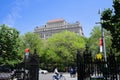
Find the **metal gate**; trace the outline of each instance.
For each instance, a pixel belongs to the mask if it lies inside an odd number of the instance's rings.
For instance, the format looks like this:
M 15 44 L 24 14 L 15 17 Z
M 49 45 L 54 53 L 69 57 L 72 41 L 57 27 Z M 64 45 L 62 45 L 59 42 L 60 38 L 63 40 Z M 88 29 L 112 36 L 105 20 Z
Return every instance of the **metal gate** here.
M 109 55 L 107 55 L 107 61 L 104 60 L 104 55 L 103 57 L 99 57 L 98 55 L 98 58 L 94 57 L 92 57 L 91 53 L 88 49 L 88 47 L 86 47 L 86 49 L 82 55 L 78 49 L 77 56 L 77 68 L 78 76 L 78 80 L 88 80 L 86 79 L 92 80 L 92 78 L 93 77 L 99 77 L 99 78 L 98 80 L 120 80 L 120 55 L 116 56 L 115 55 L 112 51 L 111 51 Z M 97 79 L 93 79 L 93 80 L 97 80 Z

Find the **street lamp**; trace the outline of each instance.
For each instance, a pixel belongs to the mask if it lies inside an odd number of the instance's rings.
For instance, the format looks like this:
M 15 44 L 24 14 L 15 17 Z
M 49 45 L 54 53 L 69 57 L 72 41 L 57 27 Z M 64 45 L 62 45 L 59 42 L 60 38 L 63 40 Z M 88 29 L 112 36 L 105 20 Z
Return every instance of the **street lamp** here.
M 106 62 L 107 62 L 106 49 L 105 45 L 106 47 L 105 43 L 104 30 L 102 26 L 101 27 L 102 36 L 103 44 L 103 50 L 105 61 Z M 105 67 L 107 67 L 107 64 L 105 64 Z
M 107 62 L 106 49 L 105 45 L 106 47 L 105 42 L 104 29 L 102 26 L 102 25 L 101 26 L 101 39 L 103 44 L 102 45 L 102 51 L 99 52 L 102 52 L 104 55 L 105 62 Z M 97 24 L 101 24 L 103 23 L 103 20 L 99 20 L 101 21 L 96 23 Z M 101 14 L 99 9 L 98 15 L 99 14 Z M 105 64 L 105 67 L 107 67 L 107 64 Z

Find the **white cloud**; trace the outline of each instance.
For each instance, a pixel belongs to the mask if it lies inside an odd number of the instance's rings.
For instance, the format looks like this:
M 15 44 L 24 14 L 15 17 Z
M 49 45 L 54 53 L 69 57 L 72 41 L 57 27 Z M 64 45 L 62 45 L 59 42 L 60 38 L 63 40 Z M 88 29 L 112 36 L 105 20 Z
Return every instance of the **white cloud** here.
M 12 27 L 14 26 L 17 19 L 21 17 L 22 17 L 20 13 L 21 10 L 23 6 L 29 5 L 28 4 L 28 0 L 15 0 L 12 4 L 12 9 L 11 7 L 10 11 L 6 16 L 3 21 L 3 23 L 8 25 Z

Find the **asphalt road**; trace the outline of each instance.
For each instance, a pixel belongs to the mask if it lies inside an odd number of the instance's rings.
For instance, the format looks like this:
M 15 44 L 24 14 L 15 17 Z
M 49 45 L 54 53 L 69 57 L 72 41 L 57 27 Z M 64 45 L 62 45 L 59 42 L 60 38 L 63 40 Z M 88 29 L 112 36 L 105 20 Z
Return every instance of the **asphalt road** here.
M 53 80 L 53 78 L 52 78 L 54 74 L 53 73 L 50 73 L 46 74 L 39 74 L 39 80 Z M 71 78 L 69 73 L 63 73 L 63 75 L 66 79 L 67 80 L 77 80 L 77 77 Z

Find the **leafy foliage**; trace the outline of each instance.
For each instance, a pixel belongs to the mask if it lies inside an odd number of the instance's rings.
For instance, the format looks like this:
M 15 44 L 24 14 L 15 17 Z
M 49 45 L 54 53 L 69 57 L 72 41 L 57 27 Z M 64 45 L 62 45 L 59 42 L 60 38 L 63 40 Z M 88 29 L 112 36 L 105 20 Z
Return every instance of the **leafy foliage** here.
M 18 52 L 20 48 L 20 45 L 18 44 L 19 42 L 19 38 L 18 40 L 19 34 L 19 33 L 16 29 L 12 28 L 9 27 L 3 24 L 4 25 L 0 25 L 0 55 L 1 53 L 0 58 L 0 64 L 3 65 L 13 65 L 17 63 L 21 62 L 21 56 Z
M 95 26 L 92 30 L 91 34 L 90 34 L 91 35 L 88 41 L 88 46 L 89 46 L 90 50 L 92 53 L 94 55 L 100 52 L 100 45 L 99 45 L 99 40 L 101 38 L 101 30 L 100 30 L 100 26 Z M 104 30 L 104 34 L 105 34 L 105 45 L 106 45 L 106 51 L 109 52 L 109 49 L 111 45 L 111 36 L 109 31 Z M 94 57 L 95 57 L 95 56 Z
M 112 39 L 112 46 L 110 47 L 114 48 L 118 53 L 120 50 L 120 46 L 119 48 L 120 42 L 120 0 L 115 0 L 113 1 L 113 5 L 114 13 L 112 9 L 107 9 L 102 12 L 101 19 L 102 23 L 101 21 L 102 25 L 102 27 L 109 31 L 110 31 L 112 37 L 111 41 Z
M 67 66 L 70 65 L 75 64 L 77 50 L 80 49 L 81 49 L 81 51 L 83 50 L 85 46 L 85 42 L 84 37 L 78 36 L 74 33 L 72 32 L 67 31 L 63 31 L 63 32 L 55 34 L 50 38 L 48 38 L 45 53 L 46 54 L 42 54 L 46 57 L 47 61 L 53 61 L 52 65 L 53 63 L 57 63 L 57 65 L 61 63 L 62 63 Z
M 34 49 L 36 49 L 38 53 L 40 52 L 42 45 L 42 41 L 38 34 L 32 33 L 33 32 L 30 32 L 26 33 L 26 34 L 21 36 L 20 38 L 23 44 L 22 48 L 23 46 L 23 50 L 26 50 L 24 49 L 29 48 L 30 49 L 30 53 L 33 54 L 34 53 Z

